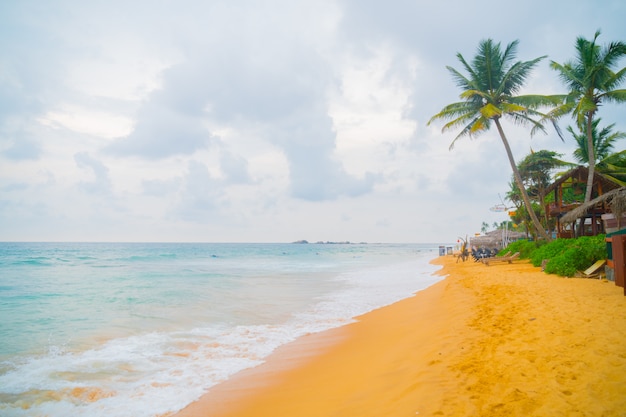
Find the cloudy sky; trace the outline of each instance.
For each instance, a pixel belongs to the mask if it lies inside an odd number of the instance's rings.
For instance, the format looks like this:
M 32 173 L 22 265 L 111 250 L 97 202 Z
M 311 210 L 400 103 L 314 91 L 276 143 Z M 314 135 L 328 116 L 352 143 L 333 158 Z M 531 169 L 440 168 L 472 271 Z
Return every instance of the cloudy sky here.
M 480 39 L 491 38 L 504 44 L 519 39 L 518 59 L 525 60 L 547 55 L 528 82 L 525 93 L 551 94 L 565 91 L 548 61 L 564 62 L 573 56 L 576 36 L 590 37 L 601 28 L 601 43 L 626 39 L 626 3 L 622 0 L 529 0 L 524 2 L 388 0 L 150 0 L 125 1 L 4 0 L 0 4 L 0 241 L 153 241 L 286 242 L 302 239 L 383 242 L 449 242 L 480 229 L 482 222 L 503 222 L 507 215 L 489 211 L 509 189 L 511 171 L 501 141 L 494 130 L 474 140 L 464 139 L 448 150 L 455 133 L 441 134 L 441 125 L 425 125 L 444 105 L 457 101 L 459 92 L 444 66 L 460 68 L 455 53 L 472 58 Z M 531 138 L 527 129 L 505 124 L 518 161 L 532 150 L 555 149 L 571 160 L 573 141 L 561 142 L 553 131 Z M 626 132 L 626 107 L 604 106 L 599 116 Z

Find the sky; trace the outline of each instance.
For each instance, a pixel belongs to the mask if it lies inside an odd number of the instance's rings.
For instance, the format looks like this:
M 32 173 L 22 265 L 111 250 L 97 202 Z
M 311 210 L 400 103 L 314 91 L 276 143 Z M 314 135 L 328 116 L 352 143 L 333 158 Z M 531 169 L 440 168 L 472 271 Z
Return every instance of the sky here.
M 523 94 L 558 94 L 566 91 L 549 63 L 572 60 L 577 36 L 589 39 L 600 29 L 600 44 L 626 40 L 626 3 L 622 0 L 530 0 L 511 4 L 488 1 L 330 0 L 107 0 L 5 0 L 0 3 L 0 241 L 104 241 L 261 242 L 324 241 L 449 243 L 509 217 L 490 211 L 510 190 L 511 168 L 495 129 L 474 139 L 464 138 L 448 149 L 457 132 L 441 132 L 442 123 L 426 124 L 445 105 L 459 100 L 460 93 L 445 66 L 460 68 L 456 53 L 473 58 L 480 40 L 490 38 L 505 45 L 519 39 L 518 60 L 528 60 L 546 55 L 527 82 Z M 572 161 L 573 139 L 561 140 L 553 130 L 531 137 L 529 128 L 504 123 L 517 162 L 534 150 L 553 149 Z M 626 107 L 606 105 L 599 112 L 604 124 L 616 123 L 616 130 L 626 131 Z M 566 118 L 559 123 L 564 128 L 573 121 Z

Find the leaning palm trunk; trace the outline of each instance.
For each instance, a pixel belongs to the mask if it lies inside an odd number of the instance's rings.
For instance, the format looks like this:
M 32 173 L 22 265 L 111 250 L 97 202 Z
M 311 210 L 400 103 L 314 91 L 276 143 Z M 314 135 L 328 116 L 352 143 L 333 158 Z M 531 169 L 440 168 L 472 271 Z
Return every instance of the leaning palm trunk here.
M 540 205 L 543 209 L 543 217 L 544 225 L 548 228 L 550 224 L 548 213 L 548 212 L 545 208 L 546 206 L 545 201 L 545 197 L 543 193 L 543 191 L 539 196 L 539 201 Z
M 584 204 L 586 204 L 590 201 L 592 196 L 595 173 L 595 157 L 592 127 L 593 123 L 593 112 L 587 112 L 586 129 L 587 142 L 588 164 L 588 173 Z M 581 220 L 576 227 L 576 236 L 581 236 L 583 231 L 584 224 L 584 220 Z
M 528 213 L 539 236 L 549 241 L 550 239 L 545 229 L 537 217 L 534 211 L 529 197 L 514 159 L 510 146 L 500 123 L 499 118 L 495 118 L 494 120 L 507 154 L 513 173 L 515 181 L 519 189 Z
M 442 131 L 462 127 L 461 131 L 452 142 L 451 149 L 456 140 L 464 136 L 475 137 L 489 130 L 493 123 L 496 124 L 514 174 L 515 181 L 538 235 L 549 241 L 550 238 L 536 216 L 516 165 L 508 142 L 500 124 L 500 118 L 509 117 L 519 124 L 533 124 L 533 131 L 540 130 L 545 132 L 545 128 L 541 122 L 533 118 L 537 116 L 544 117 L 537 109 L 541 107 L 552 107 L 563 100 L 563 96 L 517 95 L 534 66 L 545 57 L 541 57 L 530 61 L 522 61 L 514 62 L 518 41 L 511 42 L 503 51 L 498 44 L 489 39 L 480 42 L 477 54 L 470 64 L 460 53 L 457 57 L 469 75 L 467 76 L 451 67 L 447 67 L 462 90 L 460 97 L 462 101 L 447 105 L 438 113 L 432 117 L 428 123 L 439 119 L 450 120 L 443 126 Z
M 589 161 L 588 166 L 588 171 L 587 186 L 586 190 L 584 203 L 588 203 L 591 199 L 592 195 L 592 191 L 595 173 L 595 159 L 596 159 L 594 150 L 593 133 L 592 127 L 593 125 L 593 112 L 589 112 L 587 115 L 587 137 L 588 157 Z

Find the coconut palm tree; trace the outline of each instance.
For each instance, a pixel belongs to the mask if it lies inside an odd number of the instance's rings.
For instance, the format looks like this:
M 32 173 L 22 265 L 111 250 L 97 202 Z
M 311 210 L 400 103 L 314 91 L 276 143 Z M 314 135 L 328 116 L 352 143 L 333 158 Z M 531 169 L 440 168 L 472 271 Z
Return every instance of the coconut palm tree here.
M 597 171 L 601 173 L 606 177 L 623 186 L 626 186 L 626 150 L 611 154 L 597 163 Z
M 609 125 L 598 131 L 598 126 L 601 119 L 597 117 L 592 124 L 592 135 L 593 149 L 595 161 L 595 170 L 622 185 L 626 185 L 626 150 L 624 150 L 614 153 L 615 143 L 620 139 L 626 138 L 626 132 L 617 131 L 613 131 L 615 124 Z M 569 125 L 568 130 L 577 143 L 577 147 L 574 151 L 573 156 L 580 163 L 587 164 L 589 160 L 587 144 L 587 135 L 585 131 L 577 132 Z
M 603 160 L 611 155 L 615 146 L 615 142 L 626 137 L 626 133 L 619 131 L 613 131 L 614 123 L 605 127 L 598 131 L 598 126 L 601 120 L 599 117 L 592 122 L 592 147 L 596 165 Z M 571 125 L 566 128 L 577 143 L 577 147 L 574 151 L 573 156 L 580 163 L 585 164 L 589 162 L 589 156 L 586 129 L 576 133 Z
M 460 127 L 461 131 L 455 138 L 450 146 L 451 150 L 456 141 L 464 136 L 475 137 L 489 130 L 493 123 L 496 127 L 506 151 L 514 176 L 515 181 L 519 188 L 525 205 L 540 236 L 547 240 L 550 238 L 538 219 L 533 209 L 516 164 L 507 138 L 502 127 L 501 118 L 506 117 L 519 124 L 530 124 L 536 129 L 546 132 L 543 124 L 532 117 L 545 116 L 537 110 L 542 106 L 554 106 L 562 101 L 562 97 L 551 97 L 535 95 L 515 95 L 520 91 L 533 68 L 545 57 L 541 57 L 528 61 L 515 62 L 518 40 L 507 45 L 505 49 L 501 50 L 500 44 L 488 39 L 480 42 L 476 56 L 469 64 L 459 52 L 457 56 L 468 76 L 449 66 L 447 68 L 462 91 L 460 97 L 462 101 L 447 105 L 429 120 L 428 125 L 437 120 L 450 120 L 443 127 L 443 132 Z
M 585 202 L 590 202 L 596 163 L 593 142 L 593 121 L 602 102 L 626 103 L 626 89 L 617 89 L 626 78 L 626 67 L 615 72 L 614 69 L 620 59 L 626 55 L 626 44 L 622 42 L 613 42 L 603 47 L 596 43 L 601 31 L 597 31 L 591 41 L 579 36 L 576 41 L 576 55 L 574 60 L 561 64 L 551 61 L 551 67 L 559 73 L 559 77 L 570 90 L 564 103 L 548 113 L 548 117 L 554 119 L 570 113 L 575 119 L 580 129 L 586 131 L 587 151 L 589 170 Z

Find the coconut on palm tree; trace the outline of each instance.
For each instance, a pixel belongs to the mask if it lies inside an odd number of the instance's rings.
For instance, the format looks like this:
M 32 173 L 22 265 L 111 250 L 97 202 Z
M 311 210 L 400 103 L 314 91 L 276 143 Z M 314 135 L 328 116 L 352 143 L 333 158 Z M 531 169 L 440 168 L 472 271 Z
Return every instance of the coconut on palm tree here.
M 602 102 L 626 103 L 626 89 L 617 89 L 626 78 L 626 67 L 616 71 L 614 69 L 620 59 L 626 56 L 626 44 L 622 42 L 613 42 L 603 47 L 596 43 L 601 31 L 597 31 L 592 41 L 579 37 L 576 41 L 576 56 L 574 60 L 561 64 L 551 61 L 551 67 L 559 73 L 559 77 L 570 90 L 564 103 L 548 113 L 548 117 L 554 119 L 570 113 L 575 119 L 580 129 L 586 132 L 587 148 L 587 154 L 589 169 L 585 198 L 585 202 L 590 202 L 596 163 L 593 142 L 593 122 Z
M 428 124 L 438 120 L 450 120 L 443 127 L 443 131 L 460 128 L 460 132 L 455 138 L 450 146 L 451 149 L 456 141 L 464 136 L 475 137 L 489 130 L 494 123 L 506 151 L 513 173 L 515 181 L 519 188 L 525 205 L 538 234 L 546 240 L 551 240 L 533 209 L 516 164 L 507 138 L 500 121 L 505 117 L 519 124 L 530 124 L 535 129 L 545 131 L 544 125 L 533 117 L 545 116 L 537 110 L 543 106 L 554 106 L 560 102 L 563 97 L 532 95 L 517 95 L 534 67 L 545 57 L 541 57 L 528 61 L 515 61 L 518 41 L 514 41 L 501 50 L 500 44 L 488 39 L 480 42 L 476 55 L 470 63 L 458 52 L 457 56 L 467 75 L 449 66 L 447 68 L 451 73 L 457 84 L 462 90 L 460 97 L 462 101 L 447 105 L 429 120 Z

